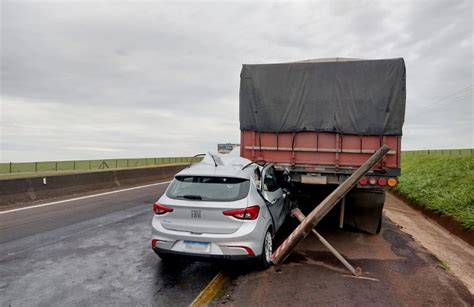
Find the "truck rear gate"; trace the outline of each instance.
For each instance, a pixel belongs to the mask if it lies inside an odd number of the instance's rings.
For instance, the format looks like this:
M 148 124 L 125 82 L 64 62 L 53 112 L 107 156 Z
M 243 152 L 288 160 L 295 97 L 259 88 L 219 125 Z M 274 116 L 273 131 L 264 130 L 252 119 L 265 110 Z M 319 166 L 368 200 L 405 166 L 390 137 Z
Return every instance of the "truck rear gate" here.
M 263 160 L 282 166 L 293 167 L 297 166 L 313 171 L 323 170 L 327 167 L 333 168 L 353 170 L 361 165 L 379 148 L 384 144 L 388 145 L 391 149 L 388 153 L 373 169 L 382 170 L 389 168 L 400 169 L 400 156 L 401 136 L 370 136 L 354 135 L 324 132 L 315 132 L 311 131 L 299 132 L 274 133 L 243 130 L 241 134 L 241 156 L 251 160 Z

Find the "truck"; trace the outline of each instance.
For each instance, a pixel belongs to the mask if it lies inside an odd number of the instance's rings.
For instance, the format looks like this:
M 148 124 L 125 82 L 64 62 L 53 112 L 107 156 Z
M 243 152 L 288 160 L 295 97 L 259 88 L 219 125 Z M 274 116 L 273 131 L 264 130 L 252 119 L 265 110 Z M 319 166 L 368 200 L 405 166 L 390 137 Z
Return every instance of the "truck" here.
M 338 221 L 339 227 L 351 227 L 373 234 L 379 233 L 382 225 L 382 214 L 386 189 L 397 185 L 401 169 L 400 162 L 402 131 L 405 116 L 406 94 L 406 70 L 403 58 L 368 60 L 335 58 L 286 63 L 243 65 L 240 77 L 239 107 L 241 156 L 257 163 L 261 161 L 274 164 L 279 177 L 289 191 L 293 201 L 301 208 L 312 208 L 347 178 L 379 148 L 384 144 L 390 147 L 388 154 L 362 178 L 354 188 L 344 197 L 331 215 Z

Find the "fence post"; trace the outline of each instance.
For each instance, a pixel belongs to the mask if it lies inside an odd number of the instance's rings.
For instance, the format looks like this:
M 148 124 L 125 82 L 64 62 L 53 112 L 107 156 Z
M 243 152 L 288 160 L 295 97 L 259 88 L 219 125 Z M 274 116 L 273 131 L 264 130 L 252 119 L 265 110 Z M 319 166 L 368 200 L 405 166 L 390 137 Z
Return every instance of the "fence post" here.
M 38 162 L 35 162 L 35 172 L 38 172 Z
M 9 165 L 9 173 L 12 173 L 12 162 L 10 162 Z
M 56 160 L 55 165 L 55 170 L 58 171 L 58 163 Z

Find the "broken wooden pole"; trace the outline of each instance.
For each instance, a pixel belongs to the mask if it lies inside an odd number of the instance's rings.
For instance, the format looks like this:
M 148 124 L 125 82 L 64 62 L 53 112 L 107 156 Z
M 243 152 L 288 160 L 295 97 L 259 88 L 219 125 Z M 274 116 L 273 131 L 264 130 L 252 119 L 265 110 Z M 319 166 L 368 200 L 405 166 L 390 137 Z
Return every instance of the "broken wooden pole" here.
M 274 265 L 277 265 L 283 262 L 293 250 L 299 242 L 303 240 L 327 213 L 353 188 L 357 184 L 358 180 L 366 174 L 390 149 L 387 145 L 384 144 L 363 164 L 348 178 L 341 184 L 314 209 L 311 212 L 304 220 L 277 249 L 272 256 Z
M 333 253 L 338 260 L 355 276 L 360 276 L 362 272 L 362 271 L 360 267 L 354 268 L 336 249 L 323 237 L 313 228 L 312 231 L 319 240 L 325 247 L 329 249 L 331 253 Z M 301 222 L 306 218 L 299 208 L 296 208 L 292 210 L 292 215 L 296 218 Z

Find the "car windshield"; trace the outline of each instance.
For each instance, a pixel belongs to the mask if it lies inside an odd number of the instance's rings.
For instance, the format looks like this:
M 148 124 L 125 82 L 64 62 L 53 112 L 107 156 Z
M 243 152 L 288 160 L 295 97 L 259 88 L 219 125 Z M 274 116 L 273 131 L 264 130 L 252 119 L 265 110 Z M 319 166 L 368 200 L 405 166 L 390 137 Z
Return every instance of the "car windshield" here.
M 246 179 L 228 177 L 196 176 L 177 176 L 168 189 L 166 195 L 171 198 L 176 199 L 184 199 L 210 201 L 233 201 L 243 199 L 248 195 L 249 191 L 250 182 Z

